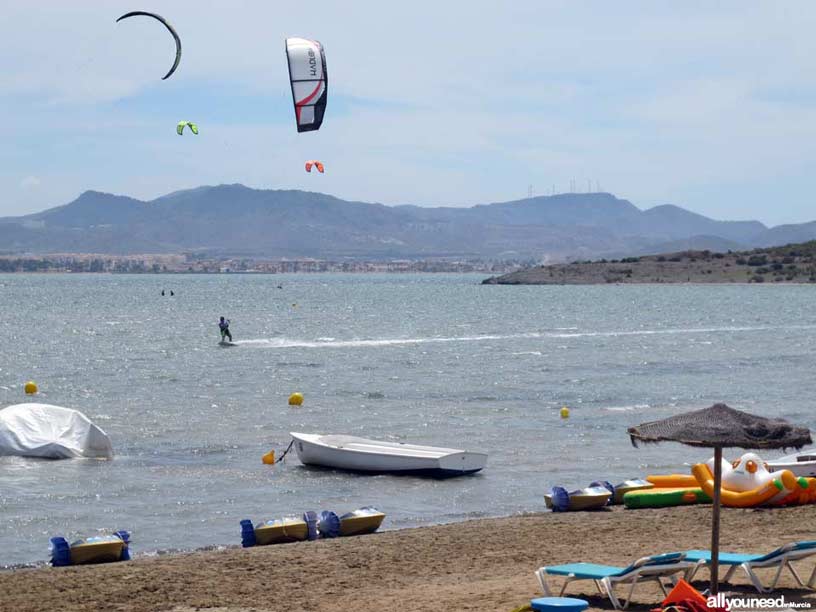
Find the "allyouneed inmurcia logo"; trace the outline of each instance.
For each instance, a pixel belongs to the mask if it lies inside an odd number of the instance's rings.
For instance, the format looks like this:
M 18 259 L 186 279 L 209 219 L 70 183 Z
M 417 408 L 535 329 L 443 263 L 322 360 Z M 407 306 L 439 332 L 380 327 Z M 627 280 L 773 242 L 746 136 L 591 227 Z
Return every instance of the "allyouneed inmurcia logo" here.
M 760 598 L 754 597 L 733 597 L 720 594 L 706 598 L 708 608 L 717 608 L 724 609 L 729 612 L 733 610 L 760 610 L 801 609 L 806 610 L 811 608 L 811 602 L 801 600 L 786 600 L 785 596 Z

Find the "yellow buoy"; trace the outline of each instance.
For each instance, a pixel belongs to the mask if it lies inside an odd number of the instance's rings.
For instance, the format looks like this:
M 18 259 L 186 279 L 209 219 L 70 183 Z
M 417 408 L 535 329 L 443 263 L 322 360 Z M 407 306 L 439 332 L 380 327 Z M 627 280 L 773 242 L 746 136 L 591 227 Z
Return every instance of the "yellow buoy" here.
M 31 381 L 27 381 L 24 386 L 24 390 L 26 394 L 31 395 L 38 393 L 38 388 L 35 382 Z
M 565 406 L 563 406 L 560 410 L 560 416 L 563 420 L 569 418 L 570 412 L 569 408 Z
M 272 450 L 262 456 L 262 461 L 264 464 L 271 465 L 275 463 L 275 455 L 274 450 Z
M 296 392 L 290 395 L 287 403 L 291 406 L 301 406 L 304 399 L 302 393 Z

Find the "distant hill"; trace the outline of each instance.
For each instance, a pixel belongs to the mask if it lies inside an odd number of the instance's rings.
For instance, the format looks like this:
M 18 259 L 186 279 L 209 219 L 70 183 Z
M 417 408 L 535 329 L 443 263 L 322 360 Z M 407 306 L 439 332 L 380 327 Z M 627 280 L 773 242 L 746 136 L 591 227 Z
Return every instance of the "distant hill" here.
M 606 258 L 620 258 L 629 256 L 671 253 L 683 251 L 700 251 L 707 250 L 715 252 L 739 251 L 745 249 L 745 244 L 717 236 L 705 235 L 698 235 L 685 238 L 652 244 L 639 250 L 630 250 L 623 252 L 610 254 Z
M 816 223 L 768 229 L 758 221 L 717 221 L 668 204 L 643 211 L 627 201 L 607 193 L 563 194 L 462 208 L 444 207 L 393 206 L 344 200 L 324 194 L 292 190 L 258 190 L 235 184 L 203 187 L 176 192 L 148 201 L 88 190 L 72 202 L 31 215 L 0 218 L 0 251 L 7 253 L 36 253 L 75 252 L 119 255 L 190 252 L 210 256 L 348 258 L 369 259 L 432 258 L 532 259 L 554 261 L 651 253 L 666 250 L 666 245 L 746 247 L 790 241 L 786 238 L 797 233 L 816 238 Z
M 752 243 L 753 239 L 768 228 L 758 221 L 716 221 L 674 205 L 667 204 L 654 207 L 643 212 L 643 216 L 646 221 L 645 229 L 656 235 L 662 234 L 670 240 L 676 240 L 699 236 L 714 236 L 739 243 L 746 244 Z
M 768 229 L 756 236 L 753 242 L 758 246 L 770 246 L 789 243 L 798 243 L 812 240 L 816 240 L 816 221 L 807 223 L 782 225 Z
M 755 249 L 749 251 L 720 253 L 707 250 L 695 250 L 612 260 L 586 261 L 535 267 L 485 279 L 482 284 L 517 285 L 544 285 L 624 283 L 628 284 L 645 283 L 816 283 L 816 240 L 799 244 L 790 244 L 779 247 Z

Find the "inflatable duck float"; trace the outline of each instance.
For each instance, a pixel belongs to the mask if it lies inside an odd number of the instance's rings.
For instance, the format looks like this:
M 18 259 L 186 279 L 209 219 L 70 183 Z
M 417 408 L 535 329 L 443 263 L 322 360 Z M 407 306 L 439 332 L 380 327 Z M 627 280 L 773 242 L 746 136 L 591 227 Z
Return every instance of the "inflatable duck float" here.
M 721 502 L 724 507 L 740 507 L 798 505 L 816 503 L 816 478 L 797 477 L 792 471 L 783 469 L 771 473 L 766 463 L 755 453 L 746 453 L 732 462 L 722 459 L 722 475 Z M 654 485 L 653 489 L 629 492 L 622 497 L 627 508 L 649 508 L 702 503 L 710 503 L 714 492 L 714 458 L 706 462 L 694 465 L 690 474 L 650 475 L 645 479 Z
M 728 507 L 750 507 L 762 505 L 773 505 L 806 504 L 816 502 L 816 479 L 795 476 L 789 469 L 770 473 L 765 462 L 756 453 L 746 453 L 731 463 L 723 460 L 722 471 L 721 504 Z M 713 474 L 714 458 L 704 463 L 692 466 L 692 473 L 698 485 L 709 497 L 713 497 L 714 487 L 714 479 Z

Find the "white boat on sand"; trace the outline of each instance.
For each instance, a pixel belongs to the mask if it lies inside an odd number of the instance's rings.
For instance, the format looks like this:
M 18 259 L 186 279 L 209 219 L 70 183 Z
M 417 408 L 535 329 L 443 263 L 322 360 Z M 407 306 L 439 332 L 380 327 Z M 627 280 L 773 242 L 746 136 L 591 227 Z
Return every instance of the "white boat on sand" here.
M 790 470 L 796 477 L 816 477 L 816 450 L 809 451 L 786 456 L 768 461 L 767 463 L 769 471 Z
M 332 434 L 328 435 L 296 433 L 289 434 L 294 438 L 294 446 L 301 462 L 305 464 L 359 472 L 431 475 L 441 477 L 455 476 L 474 473 L 484 468 L 487 460 L 487 454 L 454 449 L 372 440 L 353 436 Z

